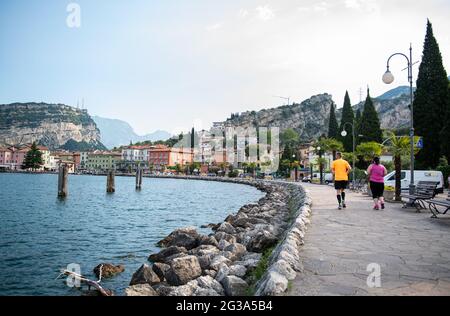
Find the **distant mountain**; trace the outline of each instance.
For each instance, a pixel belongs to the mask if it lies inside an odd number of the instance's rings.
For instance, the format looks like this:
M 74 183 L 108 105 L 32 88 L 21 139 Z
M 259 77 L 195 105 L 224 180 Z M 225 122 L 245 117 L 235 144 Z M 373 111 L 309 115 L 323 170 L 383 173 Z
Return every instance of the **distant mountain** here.
M 410 91 L 410 87 L 408 86 L 400 86 L 396 88 L 390 90 L 375 99 L 382 100 L 391 100 L 400 97 L 404 95 L 409 95 Z
M 22 144 L 35 142 L 53 149 L 59 149 L 67 146 L 74 150 L 78 150 L 79 145 L 93 149 L 102 149 L 106 148 L 100 143 L 100 132 L 95 123 L 89 115 L 87 111 L 78 109 L 67 105 L 61 104 L 31 103 L 19 103 L 0 105 L 0 144 Z
M 118 146 L 127 145 L 132 141 L 133 143 L 138 142 L 150 140 L 151 141 L 168 140 L 172 135 L 165 131 L 157 131 L 153 133 L 141 136 L 136 133 L 130 125 L 130 124 L 122 120 L 105 118 L 97 116 L 94 116 L 93 119 L 96 123 L 101 133 L 101 140 L 104 145 L 109 148 L 120 147 Z
M 281 132 L 289 128 L 296 130 L 299 134 L 302 140 L 314 139 L 327 132 L 330 109 L 332 105 L 336 107 L 331 95 L 326 93 L 314 96 L 302 102 L 270 109 L 265 109 L 258 112 L 254 111 L 237 114 L 233 114 L 227 121 L 222 123 L 225 126 L 241 127 L 245 128 L 252 127 L 279 127 Z

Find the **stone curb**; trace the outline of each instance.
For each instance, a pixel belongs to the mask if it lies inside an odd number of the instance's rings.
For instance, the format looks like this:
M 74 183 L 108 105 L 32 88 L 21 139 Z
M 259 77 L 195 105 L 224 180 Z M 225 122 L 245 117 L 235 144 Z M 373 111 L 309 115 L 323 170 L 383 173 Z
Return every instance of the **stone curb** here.
M 300 255 L 300 249 L 304 242 L 304 238 L 307 228 L 310 223 L 312 200 L 309 192 L 300 185 L 296 185 L 297 189 L 291 187 L 291 189 L 301 191 L 303 196 L 302 200 L 296 207 L 298 208 L 295 214 L 293 222 L 287 231 L 283 240 L 274 250 L 269 262 L 270 262 L 268 269 L 256 286 L 255 296 L 274 296 L 282 294 L 288 290 L 289 281 L 294 280 L 299 272 L 303 271 Z

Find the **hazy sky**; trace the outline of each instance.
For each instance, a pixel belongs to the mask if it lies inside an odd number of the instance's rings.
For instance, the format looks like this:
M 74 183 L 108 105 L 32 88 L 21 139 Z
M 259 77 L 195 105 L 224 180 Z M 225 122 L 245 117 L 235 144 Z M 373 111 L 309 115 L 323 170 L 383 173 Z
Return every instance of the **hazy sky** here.
M 81 10 L 81 28 L 68 28 L 66 21 L 68 0 L 0 0 L 0 103 L 38 101 L 76 105 L 83 97 L 90 114 L 126 120 L 141 134 L 160 129 L 171 131 L 190 128 L 194 122 L 207 127 L 214 121 L 225 120 L 231 113 L 277 106 L 284 102 L 273 95 L 290 96 L 292 101 L 299 102 L 313 95 L 328 92 L 341 107 L 345 91 L 349 90 L 353 103 L 359 102 L 359 89 L 370 85 L 374 97 L 390 89 L 381 82 L 387 57 L 394 52 L 406 52 L 412 41 L 416 60 L 421 58 L 427 16 L 431 20 L 443 55 L 445 67 L 450 71 L 450 0 L 409 1 L 405 0 L 341 0 L 327 1 L 295 0 L 127 0 L 78 0 Z M 394 86 L 407 84 L 406 72 L 401 72 L 407 62 L 399 57 L 393 61 L 392 69 L 397 78 Z

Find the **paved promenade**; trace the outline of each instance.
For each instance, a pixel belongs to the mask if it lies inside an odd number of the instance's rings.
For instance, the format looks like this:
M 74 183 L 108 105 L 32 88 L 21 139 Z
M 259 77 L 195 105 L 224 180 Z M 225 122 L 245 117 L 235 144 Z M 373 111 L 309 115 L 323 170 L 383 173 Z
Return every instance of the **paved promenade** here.
M 403 209 L 397 204 L 387 204 L 386 211 L 374 211 L 369 197 L 359 194 L 347 193 L 348 210 L 338 211 L 335 193 L 332 187 L 305 184 L 314 199 L 312 222 L 306 235 L 305 244 L 301 252 L 305 272 L 298 274 L 287 295 L 437 295 L 450 295 L 450 216 L 443 216 L 439 219 L 431 219 L 429 212 L 418 213 L 410 209 Z M 367 284 L 368 275 L 367 266 L 373 263 L 378 264 L 381 269 L 381 288 L 370 288 Z

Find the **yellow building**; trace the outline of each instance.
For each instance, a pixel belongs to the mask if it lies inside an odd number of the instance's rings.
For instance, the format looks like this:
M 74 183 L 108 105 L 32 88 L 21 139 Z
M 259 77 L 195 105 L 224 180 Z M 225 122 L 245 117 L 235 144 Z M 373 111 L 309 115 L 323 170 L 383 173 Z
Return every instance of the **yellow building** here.
M 122 154 L 117 152 L 94 151 L 88 154 L 87 162 L 86 167 L 89 170 L 105 170 L 114 169 L 116 165 L 122 158 Z

